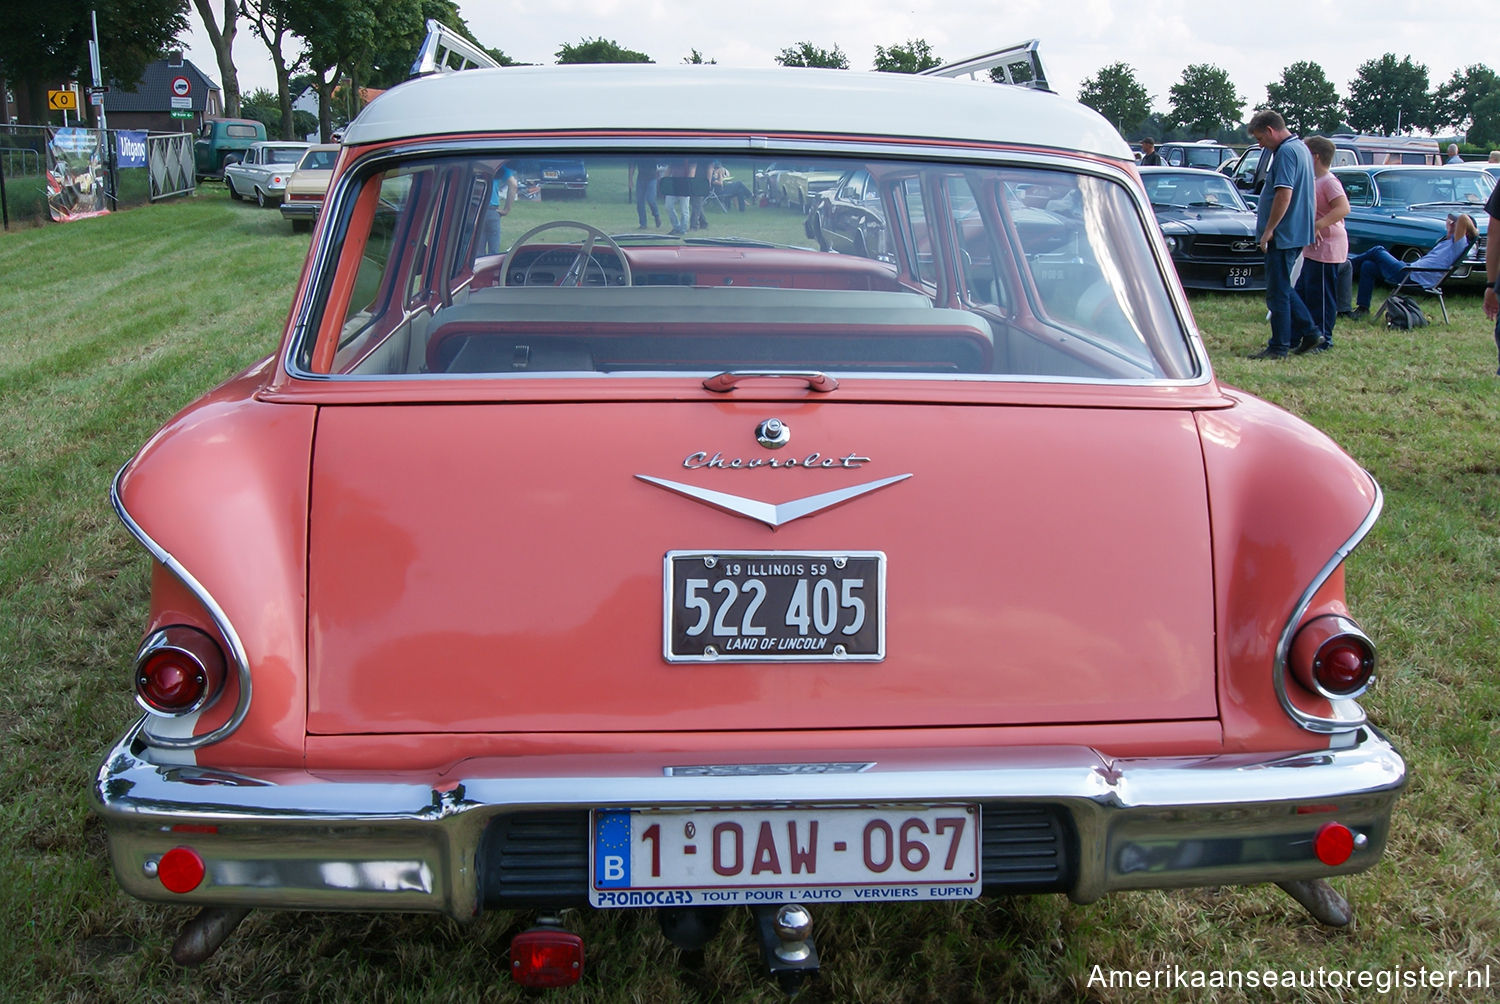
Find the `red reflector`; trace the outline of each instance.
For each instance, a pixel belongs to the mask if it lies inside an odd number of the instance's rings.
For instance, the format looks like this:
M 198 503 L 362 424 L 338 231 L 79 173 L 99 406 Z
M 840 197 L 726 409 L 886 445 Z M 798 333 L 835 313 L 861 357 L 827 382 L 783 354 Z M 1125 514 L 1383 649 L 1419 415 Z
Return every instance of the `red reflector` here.
M 533 928 L 514 937 L 510 947 L 511 971 L 514 980 L 524 986 L 538 988 L 563 987 L 576 983 L 582 975 L 584 960 L 583 942 L 581 936 L 556 928 Z
M 200 885 L 205 875 L 205 865 L 201 857 L 191 849 L 184 847 L 176 847 L 163 854 L 158 863 L 157 875 L 163 886 L 171 892 L 182 894 L 190 892 Z
M 1314 839 L 1314 851 L 1319 860 L 1326 865 L 1333 866 L 1341 865 L 1349 859 L 1354 849 L 1354 836 L 1350 829 L 1340 823 L 1328 823 L 1319 829 Z
M 218 834 L 218 826 L 209 824 L 174 824 L 171 828 L 171 832 L 178 833 Z

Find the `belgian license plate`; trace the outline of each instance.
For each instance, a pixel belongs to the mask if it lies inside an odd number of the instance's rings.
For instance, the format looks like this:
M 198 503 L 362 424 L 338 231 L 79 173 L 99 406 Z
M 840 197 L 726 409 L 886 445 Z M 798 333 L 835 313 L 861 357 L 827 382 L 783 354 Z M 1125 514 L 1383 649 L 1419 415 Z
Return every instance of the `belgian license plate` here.
M 750 661 L 878 661 L 884 658 L 885 555 L 880 552 L 730 552 L 670 551 L 665 558 L 664 656 L 668 662 Z
M 1249 267 L 1229 267 L 1225 279 L 1225 287 L 1245 287 L 1249 285 L 1253 276 L 1253 269 Z
M 806 902 L 898 901 L 977 898 L 981 891 L 979 809 L 971 804 L 869 806 L 852 808 L 595 810 L 592 814 L 590 904 L 596 908 Z

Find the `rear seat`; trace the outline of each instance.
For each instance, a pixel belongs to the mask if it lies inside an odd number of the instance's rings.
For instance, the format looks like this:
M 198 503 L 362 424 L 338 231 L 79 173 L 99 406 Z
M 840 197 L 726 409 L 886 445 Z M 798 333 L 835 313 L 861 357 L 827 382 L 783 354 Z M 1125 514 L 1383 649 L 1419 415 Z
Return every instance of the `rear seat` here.
M 462 302 L 436 311 L 429 326 L 430 343 L 423 352 L 414 352 L 433 372 L 506 372 L 516 369 L 576 370 L 592 368 L 584 342 L 593 335 L 600 343 L 637 335 L 691 339 L 699 333 L 752 336 L 761 328 L 767 336 L 880 340 L 886 338 L 911 340 L 927 336 L 975 343 L 974 364 L 987 366 L 994 353 L 990 325 L 969 311 L 934 307 L 928 297 L 910 292 L 730 287 L 645 286 L 641 287 L 500 287 L 474 291 Z M 477 350 L 468 346 L 492 335 L 508 344 Z M 688 365 L 684 356 L 658 359 L 665 366 Z M 529 361 L 512 366 L 509 362 L 524 347 Z M 563 352 L 550 352 L 549 341 Z

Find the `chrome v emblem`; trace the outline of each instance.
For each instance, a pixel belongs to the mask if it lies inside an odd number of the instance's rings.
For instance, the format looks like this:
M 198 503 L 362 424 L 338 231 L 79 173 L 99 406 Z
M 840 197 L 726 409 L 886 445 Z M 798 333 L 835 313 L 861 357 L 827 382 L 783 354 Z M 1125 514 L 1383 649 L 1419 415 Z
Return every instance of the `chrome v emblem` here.
M 762 522 L 774 529 L 793 520 L 825 510 L 897 482 L 910 478 L 912 474 L 903 474 L 863 484 L 776 504 L 638 474 L 638 479 L 725 511 Z

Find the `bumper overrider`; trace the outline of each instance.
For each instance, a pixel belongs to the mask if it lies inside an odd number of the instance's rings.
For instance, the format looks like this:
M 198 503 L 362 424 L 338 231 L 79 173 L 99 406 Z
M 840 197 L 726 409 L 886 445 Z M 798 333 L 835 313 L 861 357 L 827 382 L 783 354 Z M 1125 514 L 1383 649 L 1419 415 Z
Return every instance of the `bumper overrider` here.
M 1310 880 L 1369 869 L 1383 853 L 1393 803 L 1405 781 L 1405 762 L 1377 730 L 1361 727 L 1347 746 L 1294 753 L 1109 759 L 1086 747 L 899 749 L 872 758 L 854 750 L 845 762 L 827 750 L 750 760 L 744 755 L 533 756 L 466 761 L 441 784 L 413 783 L 394 773 L 321 775 L 306 771 L 237 772 L 150 762 L 138 721 L 106 756 L 93 789 L 93 807 L 106 824 L 113 868 L 124 890 L 143 899 L 201 906 L 440 912 L 464 921 L 488 908 L 554 907 L 588 902 L 590 810 L 633 808 L 759 808 L 976 804 L 981 814 L 984 894 L 1059 891 L 1087 903 L 1112 890 Z M 174 893 L 162 858 L 175 850 L 201 863 L 201 880 Z M 1326 864 L 1315 849 L 1323 829 L 1341 826 L 1354 847 L 1341 864 Z

